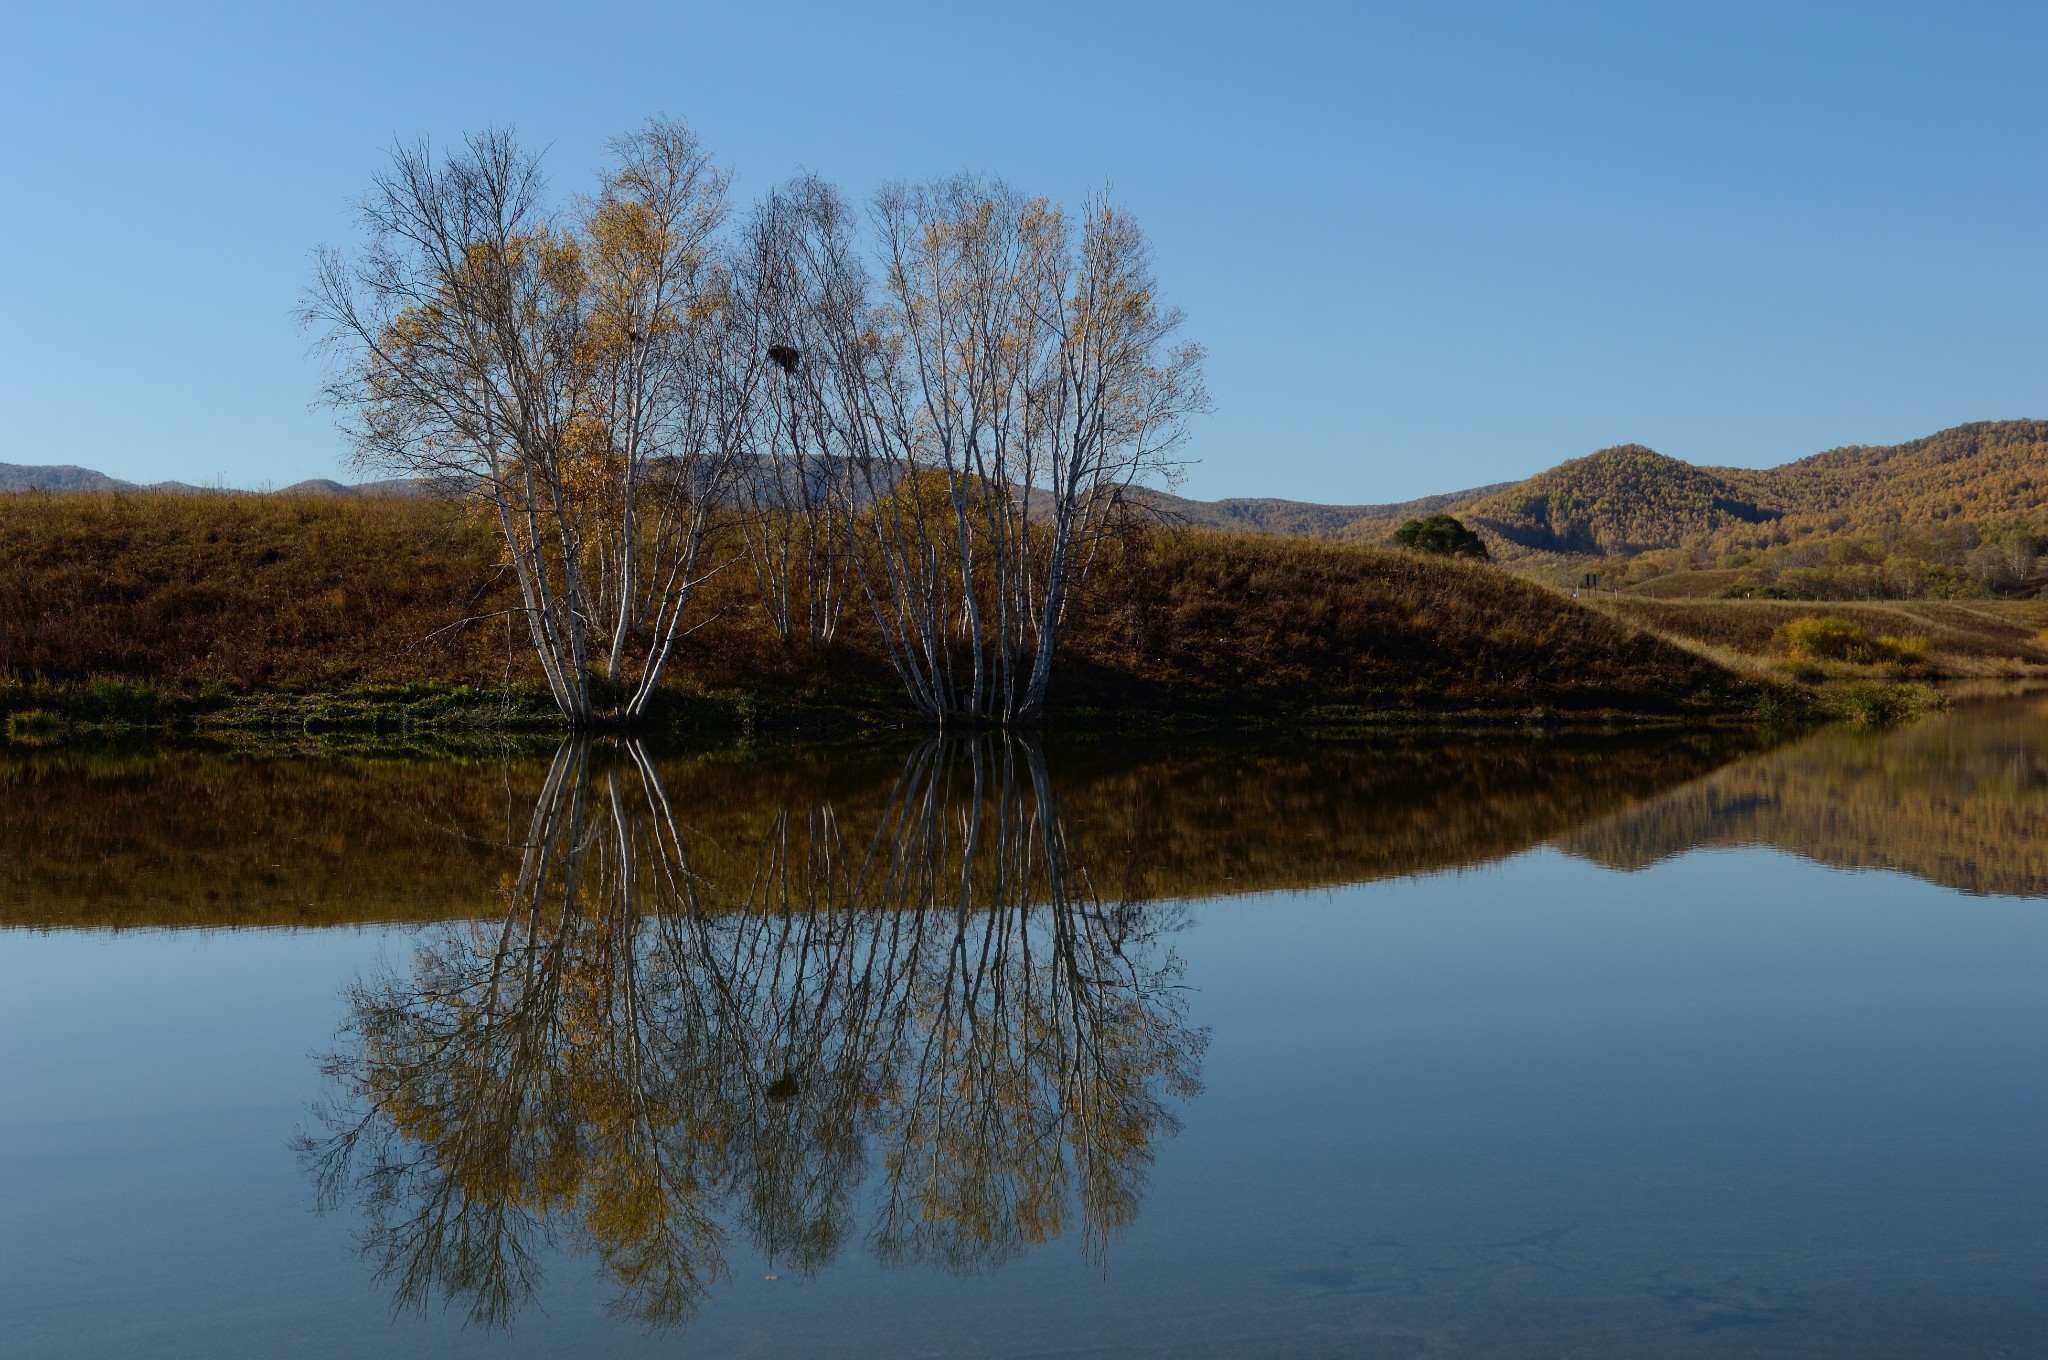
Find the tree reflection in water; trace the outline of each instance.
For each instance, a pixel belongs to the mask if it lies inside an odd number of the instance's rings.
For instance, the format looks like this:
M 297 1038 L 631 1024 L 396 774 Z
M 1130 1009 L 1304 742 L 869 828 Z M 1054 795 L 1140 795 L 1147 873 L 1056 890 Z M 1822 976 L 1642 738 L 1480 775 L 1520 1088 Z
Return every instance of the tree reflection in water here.
M 820 1269 L 853 1238 L 871 1172 L 867 1244 L 880 1260 L 966 1273 L 993 1269 L 1073 1226 L 1092 1255 L 1136 1216 L 1155 1139 L 1177 1127 L 1172 1104 L 1196 1093 L 1205 1034 L 1189 1028 L 1167 935 L 1182 923 L 1177 907 L 1101 898 L 1074 852 L 1039 749 L 1021 739 L 932 738 L 911 755 L 872 828 L 845 826 L 829 801 L 784 807 L 771 821 L 750 874 L 719 883 L 693 869 L 688 809 L 673 806 L 646 751 L 565 744 L 550 768 L 502 919 L 437 927 L 422 936 L 408 974 L 354 987 L 340 1048 L 324 1065 L 334 1091 L 301 1146 L 326 1208 L 352 1202 L 364 1211 L 366 1249 L 404 1309 L 443 1299 L 483 1325 L 506 1325 L 539 1284 L 547 1249 L 586 1252 L 616 1287 L 615 1312 L 655 1329 L 685 1324 L 726 1271 L 724 1254 L 735 1235 L 793 1271 Z

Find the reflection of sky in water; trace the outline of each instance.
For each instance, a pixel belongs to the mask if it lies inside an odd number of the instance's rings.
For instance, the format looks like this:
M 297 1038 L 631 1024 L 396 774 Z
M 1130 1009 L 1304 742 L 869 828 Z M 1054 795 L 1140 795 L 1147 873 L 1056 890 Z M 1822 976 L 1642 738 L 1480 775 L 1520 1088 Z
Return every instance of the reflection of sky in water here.
M 1621 875 L 1597 863 L 1538 849 L 1483 869 L 1302 895 L 1201 903 L 1170 943 L 1186 964 L 1190 1022 L 1214 1035 L 1180 1136 L 1163 1140 L 1138 1219 L 1110 1243 L 1105 1273 L 1066 1238 L 976 1278 L 880 1268 L 857 1242 L 811 1279 L 770 1267 L 733 1239 L 730 1273 L 684 1336 L 648 1340 L 604 1315 L 610 1296 L 583 1260 L 551 1257 L 539 1302 L 505 1334 L 463 1330 L 457 1314 L 397 1319 L 352 1246 L 348 1216 L 312 1217 L 306 1176 L 286 1145 L 321 1083 L 309 1054 L 331 1049 L 345 985 L 405 968 L 416 937 L 402 930 L 0 935 L 0 1354 L 47 1355 L 875 1354 L 1817 1354 L 2034 1353 L 2048 1337 L 2039 1283 L 2048 1260 L 2048 1000 L 2048 917 L 2023 900 L 1973 898 L 1902 875 L 1845 872 L 1763 849 L 1692 855 Z

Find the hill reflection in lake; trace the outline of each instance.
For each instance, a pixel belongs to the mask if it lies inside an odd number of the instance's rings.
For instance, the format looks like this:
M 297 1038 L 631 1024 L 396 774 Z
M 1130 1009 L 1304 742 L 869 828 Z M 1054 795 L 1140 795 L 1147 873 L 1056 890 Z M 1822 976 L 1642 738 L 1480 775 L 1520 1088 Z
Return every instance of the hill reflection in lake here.
M 1966 893 L 2034 898 L 2048 895 L 2048 699 L 2039 696 L 1971 705 L 1921 724 L 1882 734 L 1837 729 L 1728 766 L 1558 839 L 1558 848 L 1608 867 L 1633 871 L 1695 849 L 1764 845 L 1838 868 L 1898 871 Z
M 1745 735 L 1436 738 L 1348 743 L 1149 742 L 1053 746 L 1041 758 L 1075 854 L 1104 891 L 1134 901 L 1329 887 L 1488 863 L 1547 843 L 1610 868 L 1632 870 L 1699 847 L 1769 845 L 1837 867 L 1893 869 L 1974 894 L 2048 895 L 2048 699 L 1983 701 L 1896 732 L 1826 731 L 1766 751 Z M 0 757 L 0 830 L 13 852 L 0 860 L 0 927 L 230 927 L 444 920 L 496 916 L 519 860 L 525 820 L 550 778 L 548 760 L 259 759 L 189 751 L 118 755 L 21 750 Z M 727 904 L 740 904 L 768 840 L 811 815 L 871 822 L 891 800 L 911 745 L 648 757 L 690 837 L 695 871 Z
M 33 755 L 0 761 L 0 831 L 19 852 L 0 860 L 0 926 L 111 927 L 317 925 L 495 916 L 503 903 L 503 879 L 517 870 L 528 816 L 550 778 L 547 760 L 453 763 L 388 760 L 266 760 L 174 751 L 151 756 Z M 1052 747 L 1043 760 L 1076 855 L 1107 893 L 1134 900 L 1318 887 L 1467 866 L 1517 853 L 1712 770 L 1756 742 L 1736 734 L 1681 737 L 1503 737 L 1322 744 L 1126 743 Z M 913 748 L 903 745 L 651 757 L 679 824 L 687 828 L 694 870 L 727 903 L 741 903 L 768 839 L 814 814 L 871 825 L 892 798 Z

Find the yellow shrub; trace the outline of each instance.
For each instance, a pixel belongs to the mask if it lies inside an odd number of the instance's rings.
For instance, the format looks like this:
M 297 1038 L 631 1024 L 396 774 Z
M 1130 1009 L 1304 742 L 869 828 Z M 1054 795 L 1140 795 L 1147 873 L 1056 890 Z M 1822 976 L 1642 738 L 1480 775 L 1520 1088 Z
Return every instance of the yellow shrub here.
M 1879 659 L 1902 665 L 1916 665 L 1926 662 L 1929 646 L 1928 639 L 1918 635 L 1881 635 L 1874 640 L 1874 646 L 1879 654 Z
M 1778 638 L 1790 656 L 1805 660 L 1827 660 L 1869 665 L 1880 664 L 1915 665 L 1927 660 L 1928 639 L 1914 635 L 1883 635 L 1872 638 L 1858 622 L 1837 616 L 1795 618 L 1778 629 Z
M 1777 632 L 1788 654 L 1804 659 L 1864 662 L 1871 659 L 1872 640 L 1863 628 L 1852 620 L 1836 616 L 1799 617 L 1786 623 Z

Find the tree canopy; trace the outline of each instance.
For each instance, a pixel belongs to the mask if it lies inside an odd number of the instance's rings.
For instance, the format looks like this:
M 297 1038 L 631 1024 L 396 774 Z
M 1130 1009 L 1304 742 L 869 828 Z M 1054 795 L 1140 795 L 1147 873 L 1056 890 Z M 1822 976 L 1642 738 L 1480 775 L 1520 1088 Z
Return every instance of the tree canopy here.
M 1441 555 L 1486 560 L 1490 554 L 1485 542 L 1474 532 L 1453 516 L 1439 513 L 1425 518 L 1411 519 L 1395 531 L 1394 540 L 1400 546 Z

